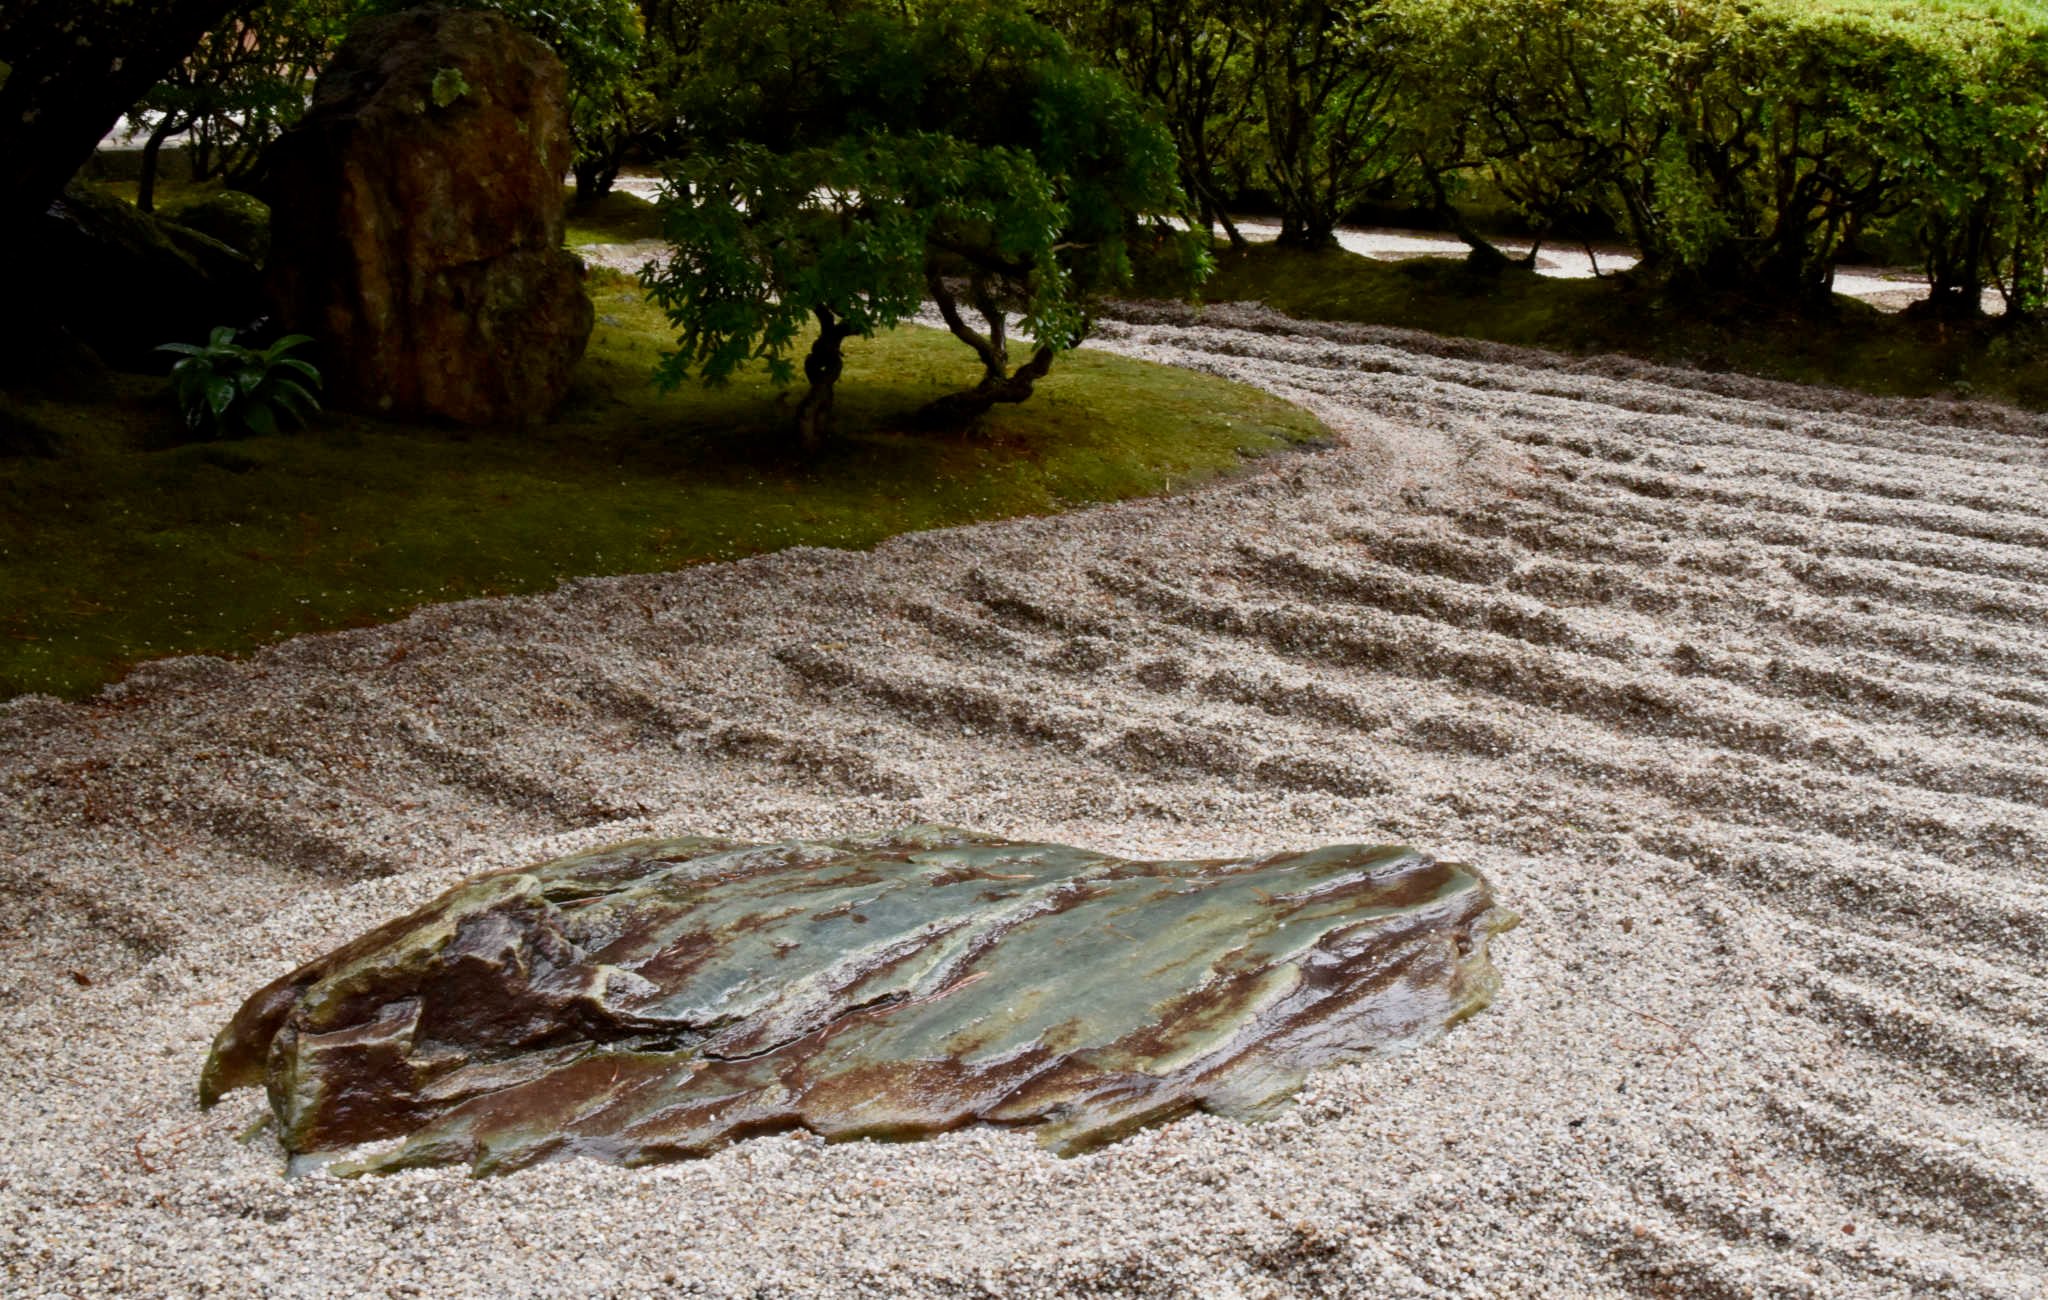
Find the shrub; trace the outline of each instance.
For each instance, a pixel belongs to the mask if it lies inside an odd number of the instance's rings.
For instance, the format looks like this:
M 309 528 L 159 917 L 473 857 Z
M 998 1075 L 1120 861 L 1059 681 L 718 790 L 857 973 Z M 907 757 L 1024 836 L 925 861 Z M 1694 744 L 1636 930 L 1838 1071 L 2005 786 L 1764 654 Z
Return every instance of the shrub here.
M 1408 34 L 1376 0 L 1261 0 L 1245 10 L 1252 35 L 1252 67 L 1258 115 L 1264 122 L 1265 178 L 1282 213 L 1281 242 L 1308 248 L 1335 246 L 1335 227 L 1349 209 L 1400 180 L 1413 152 L 1405 147 L 1408 112 L 1399 101 Z
M 2020 22 L 1955 22 L 1950 23 L 1954 46 L 1945 99 L 1938 111 L 1928 112 L 1900 142 L 1908 167 L 1909 204 L 1903 221 L 1926 267 L 1932 290 L 1930 308 L 1944 314 L 1976 314 L 1984 287 L 1995 287 L 2005 296 L 2010 320 L 2038 317 L 2048 300 L 2048 101 L 2048 35 L 2037 25 Z
M 189 428 L 217 437 L 239 434 L 273 435 L 279 431 L 278 414 L 283 413 L 301 426 L 320 405 L 304 384 L 320 385 L 320 375 L 310 363 L 286 354 L 312 341 L 305 335 L 288 335 L 261 351 L 236 344 L 234 329 L 218 326 L 204 346 L 169 342 L 158 349 L 183 356 L 171 369 L 174 395 Z

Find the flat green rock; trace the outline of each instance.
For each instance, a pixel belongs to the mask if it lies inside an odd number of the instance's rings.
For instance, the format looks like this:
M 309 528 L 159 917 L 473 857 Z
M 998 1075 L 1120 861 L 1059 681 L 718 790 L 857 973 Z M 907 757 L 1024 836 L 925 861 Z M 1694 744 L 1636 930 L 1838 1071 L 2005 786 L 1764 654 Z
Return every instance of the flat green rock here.
M 916 1138 L 977 1122 L 1032 1127 L 1051 1148 L 1069 1154 L 1196 1108 L 1249 1119 L 1271 1112 L 1315 1066 L 1424 1042 L 1488 1004 L 1497 986 L 1486 944 L 1514 922 L 1475 871 L 1397 847 L 1344 845 L 1241 861 L 1133 861 L 1057 845 L 1013 843 L 953 829 L 918 827 L 874 839 L 749 845 L 695 838 L 629 843 L 476 879 L 275 982 L 251 998 L 217 1039 L 200 1084 L 203 1105 L 238 1087 L 264 1083 L 295 1172 L 329 1163 L 340 1174 L 467 1162 L 479 1175 L 577 1155 L 632 1165 L 703 1154 L 741 1136 L 801 1128 L 832 1138 Z

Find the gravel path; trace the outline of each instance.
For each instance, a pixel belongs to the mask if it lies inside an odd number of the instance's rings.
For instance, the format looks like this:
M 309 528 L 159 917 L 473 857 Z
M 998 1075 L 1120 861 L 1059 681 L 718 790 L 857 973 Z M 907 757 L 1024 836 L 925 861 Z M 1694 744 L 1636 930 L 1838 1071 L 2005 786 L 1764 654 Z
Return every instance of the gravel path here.
M 547 597 L 434 607 L 392 626 L 296 640 L 236 664 L 198 657 L 150 666 L 83 706 L 29 697 L 0 707 L 0 1290 L 11 1294 L 846 1295 L 2042 1295 L 2048 1265 L 2048 421 L 1989 408 L 1906 403 L 1372 330 L 1296 326 L 1250 310 L 1130 318 L 1103 345 L 1247 379 L 1315 407 L 1344 435 L 1339 448 L 1275 459 L 1206 494 L 903 538 L 864 555 L 811 549 L 669 575 L 576 582 Z M 1064 1162 L 1014 1132 L 972 1131 L 900 1147 L 765 1136 L 703 1161 L 638 1171 L 571 1163 L 477 1184 L 445 1170 L 360 1182 L 282 1179 L 252 1091 L 202 1115 L 191 1094 L 211 1034 L 254 987 L 469 873 L 651 831 L 768 837 L 859 832 L 923 819 L 1148 854 L 1218 854 L 1390 838 L 1477 863 L 1526 922 L 1494 945 L 1505 988 L 1497 1005 L 1428 1049 L 1321 1072 L 1285 1118 L 1256 1128 L 1198 1116 Z

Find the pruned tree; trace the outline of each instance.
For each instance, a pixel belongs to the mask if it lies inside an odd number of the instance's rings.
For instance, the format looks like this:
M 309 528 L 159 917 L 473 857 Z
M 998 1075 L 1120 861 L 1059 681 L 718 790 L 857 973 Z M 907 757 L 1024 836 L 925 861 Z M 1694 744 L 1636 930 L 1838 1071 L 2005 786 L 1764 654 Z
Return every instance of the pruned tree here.
M 2048 32 L 1988 21 L 1974 30 L 1966 14 L 1941 21 L 1932 15 L 1922 20 L 1941 58 L 1923 66 L 1910 111 L 1896 114 L 1888 152 L 1904 176 L 1907 227 L 1926 267 L 1930 297 L 1913 310 L 1924 315 L 1969 318 L 1981 315 L 1984 291 L 1994 289 L 2004 298 L 2008 325 L 2037 321 L 2048 306 L 2048 95 Z
M 1246 9 L 1254 40 L 1254 82 L 1265 140 L 1265 172 L 1282 215 L 1281 243 L 1309 248 L 1334 245 L 1336 225 L 1351 208 L 1399 182 L 1412 160 L 1406 126 L 1397 110 L 1403 83 L 1401 53 L 1408 37 L 1375 0 L 1260 0 Z
M 689 83 L 698 73 L 696 60 L 706 18 L 713 6 L 708 0 L 639 0 L 639 36 L 630 67 L 619 75 L 593 80 L 577 93 L 572 107 L 577 153 L 572 169 L 577 202 L 588 204 L 609 192 L 629 158 L 637 152 L 652 157 L 674 157 L 686 151 L 684 107 L 689 95 Z
M 1557 228 L 1591 224 L 1628 228 L 1638 217 L 1615 209 L 1641 197 L 1618 183 L 1657 155 L 1668 121 L 1643 6 L 1611 0 L 1511 0 L 1477 7 L 1458 0 L 1392 0 L 1391 15 L 1411 36 L 1403 57 L 1409 87 L 1402 109 L 1413 130 L 1414 189 L 1470 248 L 1477 267 L 1500 271 L 1512 261 L 1466 220 L 1456 200 L 1472 181 L 1486 181 L 1535 229 L 1538 244 Z
M 906 320 L 926 294 L 981 367 L 978 382 L 929 406 L 919 418 L 929 425 L 964 426 L 997 404 L 1025 401 L 1058 355 L 1086 337 L 1091 296 L 1130 278 L 1129 242 L 1138 217 L 1179 212 L 1173 143 L 1121 81 L 1077 58 L 1053 31 L 1028 19 L 974 5 L 939 5 L 920 10 L 833 0 L 787 0 L 779 5 L 733 4 L 707 25 L 690 115 L 701 136 L 697 154 L 672 169 L 662 207 L 672 252 L 646 278 L 680 332 L 660 376 L 673 384 L 692 374 L 716 384 L 748 361 L 762 361 L 779 383 L 793 381 L 800 324 L 815 328 L 803 366 L 811 388 L 798 407 L 799 433 L 812 444 L 829 431 L 841 344 Z M 1030 337 L 1029 359 L 1013 363 L 1012 340 Z
M 1993 194 L 2009 181 L 2023 189 L 2025 169 L 2000 141 L 2040 138 L 2022 115 L 2002 128 L 1984 92 L 1989 85 L 2026 86 L 2027 79 L 1972 75 L 1979 51 L 1999 46 L 2002 26 L 1977 15 L 1912 11 L 1899 16 L 1776 0 L 1501 0 L 1479 7 L 1452 0 L 1383 0 L 1384 8 L 1416 38 L 1405 56 L 1415 90 L 1402 109 L 1418 130 L 1418 176 L 1476 252 L 1485 242 L 1458 223 L 1453 190 L 1471 176 L 1483 177 L 1541 231 L 1590 214 L 1624 233 L 1642 254 L 1641 274 L 1685 290 L 1728 291 L 1826 305 L 1836 261 L 1858 232 L 1911 206 L 1923 213 L 1936 278 L 1973 297 L 1971 266 L 1981 266 L 1992 242 Z M 2039 101 L 2037 91 L 2023 90 L 2007 102 Z
M 1886 148 L 1898 110 L 1915 108 L 1915 96 L 1900 93 L 1916 81 L 1925 50 L 1861 24 L 1720 3 L 1650 10 L 1657 29 L 1667 131 L 1655 158 L 1622 179 L 1650 220 L 1636 231 L 1646 261 L 1680 284 L 1826 301 L 1837 256 L 1858 225 L 1884 214 L 1899 195 L 1903 177 Z
M 1258 156 L 1258 103 L 1254 90 L 1255 45 L 1247 14 L 1253 0 L 1060 0 L 1045 15 L 1076 46 L 1118 74 L 1152 106 L 1171 133 L 1178 153 L 1180 183 L 1204 229 L 1221 226 L 1234 248 L 1246 243 L 1227 211 L 1227 203 L 1255 169 Z
M 927 221 L 904 197 L 905 152 L 882 143 L 846 140 L 828 147 L 779 153 L 747 141 L 686 160 L 673 168 L 662 212 L 668 255 L 647 277 L 652 296 L 680 329 L 676 349 L 664 355 L 656 380 L 670 388 L 693 375 L 720 384 L 750 361 L 763 361 L 775 383 L 788 384 L 795 378 L 791 354 L 807 324 L 816 327 L 802 366 L 808 388 L 797 409 L 797 431 L 805 449 L 815 449 L 832 430 L 836 387 L 843 370 L 842 346 L 849 338 L 870 336 L 917 312 L 924 284 L 921 272 Z
M 1119 225 L 1123 210 L 1077 213 L 1041 160 L 1024 151 L 1002 147 L 980 148 L 942 137 L 943 167 L 926 173 L 917 203 L 931 214 L 924 264 L 924 285 L 951 334 L 972 350 L 982 370 L 973 387 L 937 400 L 919 413 L 920 422 L 939 428 L 964 427 L 998 404 L 1025 401 L 1060 353 L 1078 345 L 1088 333 L 1087 293 L 1128 277 L 1128 266 L 1101 266 L 1104 241 L 1115 244 L 1108 256 L 1121 259 L 1122 229 L 1102 229 L 1105 217 Z M 1031 341 L 1027 360 L 1013 365 L 1009 319 L 1014 313 Z M 971 324 L 963 306 L 979 320 Z

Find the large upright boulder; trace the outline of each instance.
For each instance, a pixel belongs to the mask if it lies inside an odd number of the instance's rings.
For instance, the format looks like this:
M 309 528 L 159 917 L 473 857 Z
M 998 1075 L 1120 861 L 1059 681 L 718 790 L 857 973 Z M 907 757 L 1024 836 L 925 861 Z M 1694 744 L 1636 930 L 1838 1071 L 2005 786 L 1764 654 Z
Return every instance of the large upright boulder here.
M 467 424 L 541 419 L 562 399 L 594 321 L 578 260 L 561 248 L 564 174 L 571 156 L 565 72 L 550 50 L 494 13 L 427 9 L 361 22 L 320 78 L 308 113 L 275 147 L 270 285 L 286 327 L 318 339 L 330 399 L 378 415 L 443 417 Z

